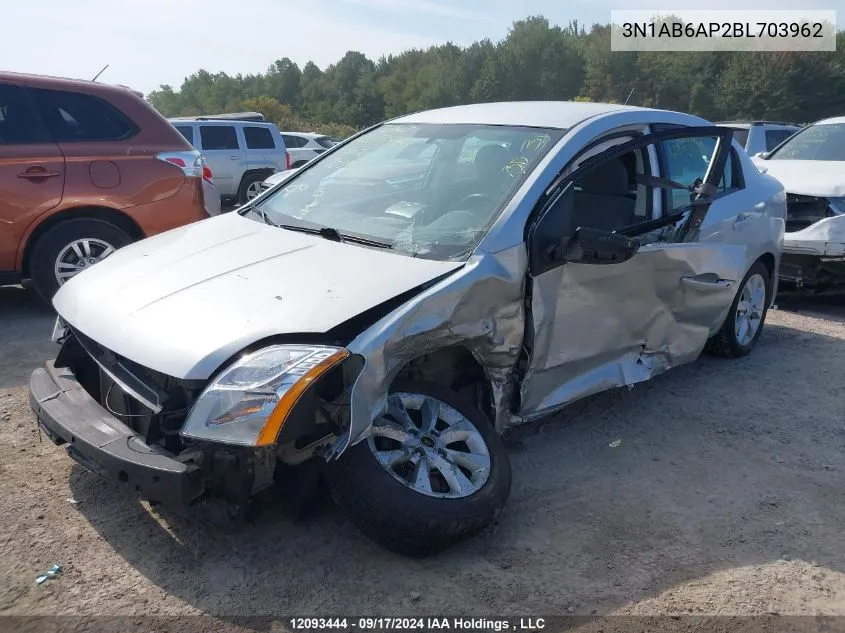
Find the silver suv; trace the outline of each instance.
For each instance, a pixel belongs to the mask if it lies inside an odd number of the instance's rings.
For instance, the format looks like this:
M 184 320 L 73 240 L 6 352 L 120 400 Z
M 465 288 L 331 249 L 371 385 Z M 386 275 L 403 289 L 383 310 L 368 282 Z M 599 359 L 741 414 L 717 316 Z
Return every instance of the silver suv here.
M 734 137 L 750 156 L 771 152 L 777 146 L 802 128 L 802 126 L 792 123 L 786 123 L 766 121 L 754 121 L 752 122 L 723 122 L 715 124 L 734 129 Z
M 173 118 L 169 120 L 183 136 L 205 157 L 212 171 L 215 184 L 222 198 L 235 199 L 238 204 L 244 204 L 261 192 L 260 183 L 274 173 L 290 169 L 291 159 L 279 130 L 274 124 L 262 121 L 234 119 L 221 115 L 217 117 L 191 117 Z

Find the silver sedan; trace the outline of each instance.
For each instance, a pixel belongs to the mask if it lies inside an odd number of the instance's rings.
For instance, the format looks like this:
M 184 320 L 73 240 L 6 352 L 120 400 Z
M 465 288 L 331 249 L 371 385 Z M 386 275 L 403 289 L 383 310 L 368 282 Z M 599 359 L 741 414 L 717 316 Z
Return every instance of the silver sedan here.
M 125 247 L 64 285 L 55 298 L 60 360 L 32 374 L 32 403 L 42 426 L 56 442 L 70 442 L 69 455 L 155 501 L 184 504 L 217 492 L 240 509 L 286 467 L 314 463 L 322 468 L 334 498 L 363 532 L 395 551 L 414 556 L 435 553 L 492 523 L 509 497 L 512 474 L 500 434 L 602 390 L 633 385 L 696 359 L 704 349 L 727 358 L 745 356 L 755 347 L 776 293 L 784 230 L 785 194 L 782 184 L 757 170 L 730 131 L 688 114 L 608 104 L 541 102 L 470 105 L 411 114 L 371 128 L 322 154 L 242 208 Z

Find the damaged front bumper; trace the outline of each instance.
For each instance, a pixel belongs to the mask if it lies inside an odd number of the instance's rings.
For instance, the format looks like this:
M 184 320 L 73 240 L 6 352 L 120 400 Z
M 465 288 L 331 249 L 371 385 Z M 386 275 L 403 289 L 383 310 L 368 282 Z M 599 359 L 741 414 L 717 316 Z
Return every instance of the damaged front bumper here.
M 199 467 L 189 462 L 183 462 L 160 447 L 147 445 L 137 433 L 106 411 L 79 383 L 68 368 L 56 368 L 51 361 L 43 368 L 35 370 L 30 379 L 30 402 L 40 427 L 56 445 L 66 445 L 67 454 L 85 468 L 104 477 L 127 485 L 144 498 L 169 505 L 188 505 L 199 499 L 206 490 Z
M 845 291 L 845 215 L 822 219 L 800 231 L 785 233 L 779 274 L 781 283 L 780 289 L 786 292 L 801 292 L 813 294 L 835 293 Z

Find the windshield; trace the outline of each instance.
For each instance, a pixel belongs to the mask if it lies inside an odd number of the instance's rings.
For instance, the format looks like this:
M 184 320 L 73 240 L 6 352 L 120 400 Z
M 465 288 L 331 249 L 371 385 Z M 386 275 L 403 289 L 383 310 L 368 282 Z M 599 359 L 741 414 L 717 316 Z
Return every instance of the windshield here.
M 461 260 L 468 257 L 520 185 L 565 131 L 560 129 L 452 124 L 395 124 L 384 125 L 351 141 L 300 172 L 279 189 L 256 203 L 257 214 L 273 224 L 292 229 L 332 229 L 331 234 L 341 238 L 351 236 L 372 240 L 379 246 L 415 256 L 444 260 Z
M 829 161 L 845 161 L 845 124 L 816 124 L 803 129 L 792 136 L 787 140 L 768 157 L 773 160 L 806 160 Z

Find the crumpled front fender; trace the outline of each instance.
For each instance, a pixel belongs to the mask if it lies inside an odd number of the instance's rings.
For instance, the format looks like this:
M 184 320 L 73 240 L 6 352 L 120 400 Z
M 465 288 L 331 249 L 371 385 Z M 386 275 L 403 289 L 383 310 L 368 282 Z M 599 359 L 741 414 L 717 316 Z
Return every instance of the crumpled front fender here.
M 478 254 L 472 257 L 463 268 L 409 301 L 370 327 L 347 346 L 349 352 L 364 358 L 364 365 L 350 391 L 350 413 L 348 429 L 327 454 L 327 458 L 337 458 L 347 448 L 366 438 L 372 422 L 384 408 L 391 383 L 402 368 L 413 359 L 452 346 L 461 346 L 469 350 L 481 364 L 491 385 L 495 426 L 500 432 L 510 424 L 510 404 L 513 390 L 512 377 L 522 344 L 525 318 L 523 291 L 527 260 L 524 244 L 495 254 Z

